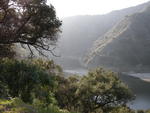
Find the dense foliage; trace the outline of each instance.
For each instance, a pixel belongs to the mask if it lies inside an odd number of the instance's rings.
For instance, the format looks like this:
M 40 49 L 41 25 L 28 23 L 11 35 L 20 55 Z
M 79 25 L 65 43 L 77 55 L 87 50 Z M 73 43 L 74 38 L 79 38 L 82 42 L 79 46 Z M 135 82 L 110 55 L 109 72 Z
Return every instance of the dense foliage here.
M 124 83 L 122 83 L 116 75 L 116 74 L 112 72 L 106 71 L 100 68 L 97 69 L 92 71 L 87 74 L 89 75 L 80 78 L 74 77 L 70 77 L 67 79 L 61 79 L 61 82 L 59 83 L 60 87 L 57 92 L 56 94 L 56 98 L 58 101 L 59 105 L 63 108 L 74 111 L 78 111 L 82 113 L 87 113 L 101 111 L 107 112 L 110 110 L 119 106 L 126 106 L 126 103 L 131 100 L 133 99 L 133 97 L 132 93 Z
M 0 54 L 0 58 L 5 58 L 6 57 L 10 58 L 14 58 L 16 54 L 16 53 L 13 48 L 13 45 L 11 44 L 6 45 L 2 44 L 0 44 L 0 52 L 1 50 Z
M 0 84 L 1 82 L 0 96 L 4 98 L 13 97 L 19 97 L 25 102 L 32 102 L 34 97 L 42 99 L 43 96 L 45 101 L 49 101 L 49 96 L 51 92 L 50 92 L 53 88 L 55 83 L 54 82 L 54 72 L 49 72 L 49 74 L 43 69 L 39 63 L 41 60 L 34 61 L 34 63 L 31 63 L 31 61 L 21 61 L 5 59 L 1 59 L 3 60 L 0 60 L 0 70 L 1 68 L 0 75 Z M 53 63 L 49 61 L 47 66 L 51 66 L 49 65 Z M 41 63 L 43 63 L 42 61 Z
M 54 7 L 51 5 L 47 5 L 47 1 L 45 0 L 1 0 L 0 3 L 0 45 L 2 44 L 7 45 L 16 43 L 20 43 L 25 49 L 27 47 L 33 55 L 33 48 L 39 52 L 41 54 L 43 54 L 42 50 L 50 51 L 52 54 L 52 48 L 51 50 L 50 45 L 55 45 L 55 44 L 57 40 L 57 33 L 60 31 L 59 28 L 61 25 L 61 21 L 56 17 L 56 13 Z
M 1 59 L 0 62 L 0 100 L 0 112 L 5 113 L 9 112 L 12 113 L 68 113 L 72 112 L 73 113 L 149 113 L 149 111 L 134 111 L 127 107 L 127 102 L 133 99 L 132 93 L 125 84 L 121 82 L 115 73 L 107 71 L 101 68 L 90 71 L 87 75 L 83 76 L 74 75 L 74 76 L 65 77 L 60 66 L 56 65 L 53 61 L 48 61 L 39 59 L 29 60 L 23 60 Z
M 59 109 L 57 106 L 54 106 L 50 105 L 46 108 L 41 107 L 39 106 L 37 107 L 36 105 L 32 105 L 24 103 L 23 101 L 17 98 L 9 100 L 0 100 L 0 113 L 69 113 L 68 111 Z

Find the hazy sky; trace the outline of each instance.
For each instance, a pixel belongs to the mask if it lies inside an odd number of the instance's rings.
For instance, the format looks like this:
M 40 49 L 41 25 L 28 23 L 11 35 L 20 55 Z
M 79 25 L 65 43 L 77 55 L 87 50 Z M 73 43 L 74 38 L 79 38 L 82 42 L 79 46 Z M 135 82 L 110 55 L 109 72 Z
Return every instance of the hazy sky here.
M 81 15 L 88 15 L 103 14 L 107 13 L 113 10 L 123 9 L 124 8 L 137 5 L 145 2 L 150 1 L 150 0 L 48 0 L 49 3 L 53 3 L 51 4 L 54 5 L 55 8 L 57 13 L 57 16 L 61 18 L 70 16 Z

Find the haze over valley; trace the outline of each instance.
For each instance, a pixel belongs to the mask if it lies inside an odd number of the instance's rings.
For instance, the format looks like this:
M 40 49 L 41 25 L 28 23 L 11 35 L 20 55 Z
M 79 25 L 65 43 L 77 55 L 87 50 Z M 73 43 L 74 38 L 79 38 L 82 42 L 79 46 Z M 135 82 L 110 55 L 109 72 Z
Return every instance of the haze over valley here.
M 99 65 L 107 67 L 107 66 L 101 64 L 105 64 L 98 59 L 99 57 L 95 57 L 94 55 L 99 53 L 98 52 L 96 53 L 98 47 L 97 47 L 99 43 L 102 43 L 104 37 L 107 39 L 114 39 L 110 37 L 115 37 L 112 35 L 117 35 L 124 30 L 126 30 L 126 25 L 127 27 L 131 20 L 127 19 L 132 17 L 130 17 L 130 16 L 140 12 L 145 11 L 146 7 L 148 7 L 150 3 L 148 2 L 137 6 L 124 9 L 116 11 L 111 11 L 113 12 L 104 15 L 86 16 L 76 16 L 65 18 L 63 19 L 62 32 L 59 43 L 58 44 L 60 49 L 58 51 L 60 52 L 61 58 L 57 58 L 61 64 L 65 67 L 74 67 L 76 68 L 80 66 L 84 67 L 86 63 L 90 65 L 89 61 L 92 62 L 96 62 L 91 64 L 94 66 L 95 64 L 95 66 Z M 114 61 L 114 59 L 108 58 L 106 59 L 107 63 L 110 64 L 108 67 L 112 67 L 110 65 L 117 68 L 120 67 L 119 64 L 115 64 L 119 67 L 113 66 L 113 61 L 121 64 L 122 61 Z M 139 41 L 140 45 L 138 43 L 141 52 L 143 51 L 142 55 L 148 58 L 148 48 L 142 48 L 140 47 L 141 43 L 145 43 L 140 41 Z M 133 37 L 138 31 L 134 31 L 136 32 L 131 32 L 127 38 L 125 39 Z M 142 29 L 142 33 L 144 34 L 149 28 L 143 28 L 146 26 L 142 25 L 144 26 L 138 30 Z M 130 54 L 134 57 L 136 50 L 132 50 Z M 138 61 L 134 61 L 136 62 L 134 66 L 140 66 L 141 63 L 137 63 L 139 62 Z M 126 69 L 129 64 L 130 66 L 129 62 L 128 62 L 124 61 L 125 62 L 127 66 L 122 66 Z M 123 59 L 122 56 L 119 56 L 123 53 L 120 53 L 120 55 L 117 55 L 118 59 Z M 145 24 L 140 22 L 143 21 L 142 20 L 138 20 L 141 21 L 138 23 L 134 25 L 140 24 L 138 25 Z M 131 44 L 127 42 L 128 45 L 131 45 L 136 46 L 136 44 Z M 118 47 L 114 47 L 114 51 L 116 51 Z M 125 51 L 128 52 L 130 51 L 124 50 L 119 50 L 123 52 Z M 121 45 L 120 46 L 124 45 L 122 43 L 126 44 L 123 42 L 119 44 Z M 135 16 L 133 20 L 132 18 L 132 23 L 136 18 Z M 115 32 L 117 34 L 111 34 L 111 32 Z M 130 24 L 129 28 L 133 26 L 135 26 Z M 138 49 L 138 46 L 133 48 Z M 136 35 L 134 40 L 139 40 L 137 39 L 136 39 Z M 108 54 L 107 52 L 108 56 L 113 56 L 109 54 Z M 132 57 L 131 57 L 127 60 L 131 59 L 132 61 Z M 108 44 L 104 42 L 105 46 L 106 45 Z M 150 34 L 146 34 L 147 37 Z M 99 60 L 97 63 L 96 59 L 97 59 Z M 105 36 L 108 34 L 110 36 Z M 147 16 L 147 21 L 148 21 L 148 17 Z M 107 56 L 103 58 L 105 59 Z M 145 19 L 143 22 L 146 21 Z M 146 38 L 145 41 L 147 40 Z

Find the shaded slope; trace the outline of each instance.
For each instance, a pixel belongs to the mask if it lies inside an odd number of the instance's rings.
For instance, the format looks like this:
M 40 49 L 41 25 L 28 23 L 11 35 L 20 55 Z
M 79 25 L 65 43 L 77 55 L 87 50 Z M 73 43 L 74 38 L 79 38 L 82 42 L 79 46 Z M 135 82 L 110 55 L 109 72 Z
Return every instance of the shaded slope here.
M 74 64 L 74 61 L 78 62 L 79 65 L 81 61 L 82 62 L 83 59 L 82 59 L 87 53 L 95 40 L 99 39 L 97 38 L 103 35 L 111 29 L 112 29 L 114 25 L 115 25 L 120 21 L 127 15 L 130 15 L 136 12 L 138 12 L 144 9 L 149 4 L 149 2 L 138 6 L 133 7 L 124 9 L 122 10 L 114 11 L 105 15 L 101 15 L 89 16 L 90 15 L 82 16 L 77 16 L 65 18 L 63 19 L 62 34 L 60 40 L 58 44 L 60 47 L 60 51 L 59 49 L 62 58 L 60 59 L 58 59 L 58 63 L 63 64 L 69 65 Z M 70 64 L 68 64 L 67 60 L 69 59 Z
M 112 29 L 103 36 L 98 39 L 91 50 L 91 52 L 86 59 L 86 62 L 96 66 L 98 65 L 117 70 L 126 71 L 130 71 L 134 70 L 139 71 L 148 71 L 150 66 L 150 59 L 149 61 L 150 55 L 150 22 L 149 24 L 150 16 L 150 8 L 147 8 L 147 9 L 141 12 L 137 13 L 134 14 L 125 18 Z

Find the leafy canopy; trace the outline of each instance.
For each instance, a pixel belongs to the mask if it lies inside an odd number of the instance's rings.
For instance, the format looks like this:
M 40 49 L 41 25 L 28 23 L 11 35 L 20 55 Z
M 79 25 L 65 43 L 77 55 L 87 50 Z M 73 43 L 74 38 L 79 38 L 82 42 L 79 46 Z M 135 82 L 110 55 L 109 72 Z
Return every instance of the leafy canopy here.
M 55 72 L 49 72 L 49 73 L 43 68 L 39 62 L 41 60 L 34 61 L 34 63 L 31 62 L 33 61 L 29 61 L 25 60 L 21 61 L 6 59 L 1 59 L 0 62 L 0 70 L 1 68 L 0 75 L 0 88 L 1 86 L 0 93 L 0 97 L 6 98 L 10 97 L 14 98 L 17 97 L 21 98 L 24 102 L 32 102 L 34 98 L 40 99 L 46 103 L 50 103 L 54 100 L 51 100 L 53 88 L 54 88 L 55 84 L 54 78 Z M 52 62 L 51 65 L 53 64 L 54 65 Z
M 107 71 L 101 68 L 99 68 L 89 72 L 86 76 L 80 77 L 70 77 L 66 79 L 64 78 L 58 79 L 59 83 L 59 87 L 56 93 L 56 98 L 58 101 L 59 106 L 62 108 L 68 109 L 70 111 L 75 111 L 83 113 L 88 113 L 101 111 L 106 112 L 110 110 L 119 106 L 126 106 L 126 103 L 134 98 L 132 93 L 126 85 L 121 81 L 119 79 L 115 73 Z
M 53 50 L 50 45 L 56 46 L 57 37 L 57 33 L 60 32 L 59 26 L 60 27 L 61 26 L 61 22 L 56 16 L 55 10 L 53 6 L 52 5 L 48 5 L 46 4 L 46 0 L 0 0 L 0 44 L 9 44 L 20 43 L 24 48 L 28 48 L 33 56 L 33 48 L 39 52 L 39 53 L 44 55 L 42 51 L 45 50 L 45 51 L 49 51 L 53 54 L 52 50 Z

